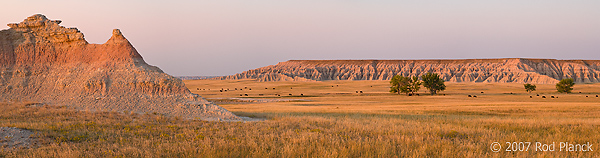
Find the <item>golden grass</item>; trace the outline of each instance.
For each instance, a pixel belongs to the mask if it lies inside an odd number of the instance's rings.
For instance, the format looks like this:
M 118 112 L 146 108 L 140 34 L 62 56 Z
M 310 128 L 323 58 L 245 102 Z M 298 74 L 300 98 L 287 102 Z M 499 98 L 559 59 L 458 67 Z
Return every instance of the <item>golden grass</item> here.
M 221 106 L 239 115 L 263 118 L 267 120 L 252 122 L 212 122 L 188 120 L 151 114 L 136 114 L 113 112 L 99 112 L 77 111 L 68 108 L 55 106 L 27 107 L 22 103 L 0 104 L 0 125 L 28 129 L 38 133 L 39 139 L 37 148 L 1 152 L 0 156 L 47 157 L 507 157 L 595 157 L 598 152 L 547 152 L 533 151 L 533 145 L 528 152 L 491 152 L 490 147 L 491 142 L 506 142 L 521 141 L 550 143 L 554 142 L 593 143 L 593 150 L 598 150 L 600 122 L 600 99 L 594 96 L 600 92 L 600 84 L 580 84 L 575 86 L 575 94 L 559 94 L 554 92 L 553 85 L 538 85 L 538 91 L 533 93 L 534 98 L 529 98 L 521 84 L 449 83 L 446 95 L 428 96 L 422 91 L 421 96 L 409 97 L 387 93 L 389 83 L 382 81 L 275 82 L 256 82 L 249 80 L 217 81 L 208 80 L 184 81 L 193 93 L 197 93 L 208 99 L 227 100 Z M 225 98 L 240 97 L 239 94 L 249 94 L 248 98 L 278 98 L 311 100 L 300 102 L 276 102 L 262 103 L 244 102 L 236 103 Z M 535 97 L 536 92 L 549 98 Z M 222 88 L 231 90 L 226 92 L 218 92 Z M 469 94 L 478 96 L 478 98 L 468 98 Z M 233 91 L 243 87 L 253 88 Z M 560 98 L 554 99 L 548 97 L 553 95 Z M 362 94 L 355 92 L 363 90 Z M 279 93 L 282 97 L 274 96 Z

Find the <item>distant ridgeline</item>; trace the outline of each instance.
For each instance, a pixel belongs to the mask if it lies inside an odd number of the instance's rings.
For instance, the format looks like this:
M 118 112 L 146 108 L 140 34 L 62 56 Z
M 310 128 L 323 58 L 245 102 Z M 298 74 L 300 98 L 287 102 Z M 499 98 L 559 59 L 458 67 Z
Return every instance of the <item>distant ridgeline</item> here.
M 509 59 L 473 59 L 451 60 L 292 60 L 252 70 L 229 76 L 218 77 L 214 79 L 226 80 L 227 79 L 255 79 L 259 81 L 314 81 L 337 80 L 390 80 L 394 75 L 415 76 L 420 76 L 428 72 L 440 74 L 444 80 L 452 82 L 473 82 L 524 83 L 552 84 L 566 78 L 573 78 L 577 83 L 600 82 L 600 60 L 571 60 L 537 59 L 507 58 Z
M 220 77 L 218 76 L 175 76 L 178 78 L 182 80 L 196 80 L 209 79 L 217 77 Z

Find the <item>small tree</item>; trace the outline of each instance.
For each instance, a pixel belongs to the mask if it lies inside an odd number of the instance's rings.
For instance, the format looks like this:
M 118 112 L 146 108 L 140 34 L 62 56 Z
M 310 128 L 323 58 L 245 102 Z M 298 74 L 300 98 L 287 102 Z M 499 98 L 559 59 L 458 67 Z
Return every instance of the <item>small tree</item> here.
M 418 78 L 417 76 L 413 76 L 412 79 L 411 81 L 410 79 L 410 83 L 408 87 L 408 92 L 409 92 L 414 95 L 414 93 L 418 92 L 422 83 Z
M 390 88 L 390 92 L 400 94 L 400 93 L 413 94 L 419 90 L 420 88 L 421 83 L 416 76 L 411 78 L 412 77 L 406 77 L 398 75 L 395 75 L 390 82 L 391 86 Z
M 536 90 L 536 85 L 528 84 L 524 84 L 524 89 L 525 87 L 526 91 L 530 93 L 531 92 Z
M 422 75 L 423 84 L 425 88 L 426 88 L 430 91 L 431 95 L 433 95 L 440 91 L 442 91 L 446 89 L 446 87 L 444 83 L 444 81 L 438 74 L 432 73 L 429 73 Z
M 570 92 L 574 89 L 572 87 L 575 85 L 574 80 L 571 78 L 567 78 L 569 79 L 563 79 L 558 83 L 556 85 L 557 91 L 562 93 L 563 92 L 568 93 L 572 93 Z
M 390 92 L 395 93 L 401 94 L 403 87 L 407 87 L 405 86 L 408 85 L 408 78 L 403 76 L 397 75 L 396 75 L 391 79 L 390 84 L 391 84 L 390 91 Z

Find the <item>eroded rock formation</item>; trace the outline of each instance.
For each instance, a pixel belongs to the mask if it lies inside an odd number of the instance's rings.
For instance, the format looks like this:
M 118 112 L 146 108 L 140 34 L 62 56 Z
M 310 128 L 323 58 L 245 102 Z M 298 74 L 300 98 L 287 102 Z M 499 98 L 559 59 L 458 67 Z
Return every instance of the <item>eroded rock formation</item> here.
M 61 21 L 47 19 L 44 15 L 38 14 L 32 16 L 17 24 L 8 24 L 10 29 L 0 31 L 0 101 L 33 101 L 51 104 L 72 106 L 81 109 L 108 111 L 125 111 L 141 113 L 159 113 L 175 116 L 207 120 L 240 120 L 237 116 L 222 108 L 189 91 L 181 80 L 165 74 L 157 67 L 148 65 L 136 50 L 118 29 L 113 30 L 112 36 L 105 44 L 90 44 L 84 39 L 84 35 L 75 28 L 66 28 L 59 25 Z
M 600 61 L 596 60 L 565 60 L 543 59 L 531 59 L 511 58 L 509 59 L 476 59 L 454 60 L 292 60 L 248 71 L 234 75 L 217 78 L 215 79 L 256 79 L 259 81 L 312 81 L 335 80 L 389 80 L 395 75 L 413 76 L 415 75 L 420 76 L 428 72 L 439 73 L 446 81 L 455 82 L 496 82 L 507 83 L 511 82 L 524 83 L 553 84 L 564 78 L 572 78 L 577 82 L 600 82 Z

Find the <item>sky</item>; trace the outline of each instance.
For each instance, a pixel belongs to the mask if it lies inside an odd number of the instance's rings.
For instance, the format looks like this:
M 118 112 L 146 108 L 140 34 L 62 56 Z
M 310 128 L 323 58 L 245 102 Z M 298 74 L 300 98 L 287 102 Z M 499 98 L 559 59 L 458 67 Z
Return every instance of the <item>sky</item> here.
M 471 0 L 255 0 L 126 0 L 81 1 L 77 0 L 16 0 L 0 2 L 0 23 L 17 23 L 29 16 L 39 13 L 46 15 L 49 19 L 62 20 L 61 26 L 79 28 L 88 42 L 102 44 L 110 38 L 113 29 L 118 28 L 149 64 L 157 66 L 170 75 L 181 76 L 214 76 L 229 75 L 290 60 L 380 59 L 460 59 L 483 58 L 535 58 L 600 60 L 600 1 L 590 0 L 501 0 L 493 1 Z M 0 29 L 9 29 L 4 24 Z

